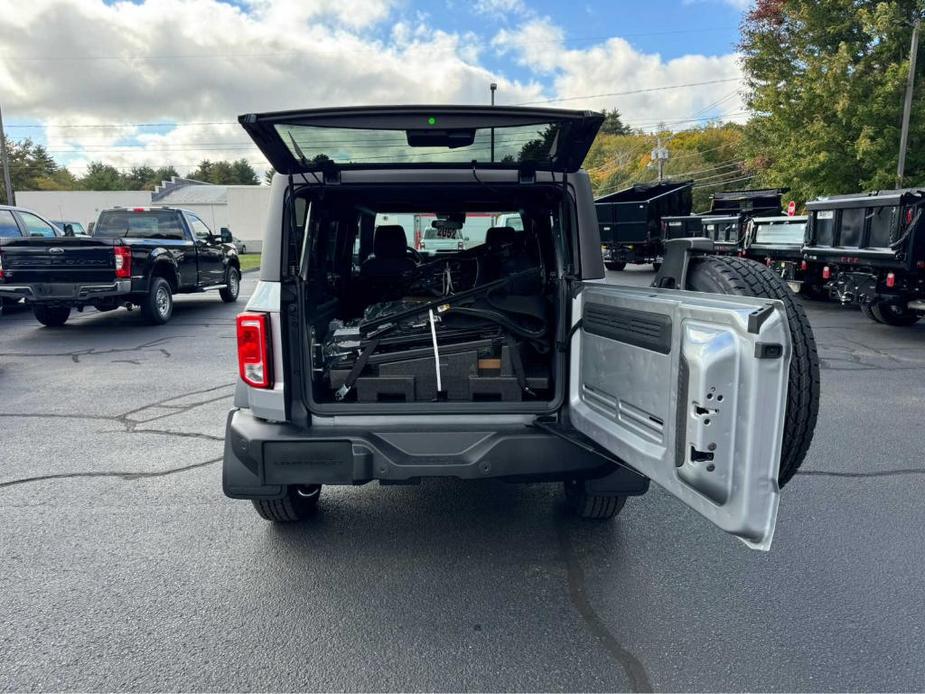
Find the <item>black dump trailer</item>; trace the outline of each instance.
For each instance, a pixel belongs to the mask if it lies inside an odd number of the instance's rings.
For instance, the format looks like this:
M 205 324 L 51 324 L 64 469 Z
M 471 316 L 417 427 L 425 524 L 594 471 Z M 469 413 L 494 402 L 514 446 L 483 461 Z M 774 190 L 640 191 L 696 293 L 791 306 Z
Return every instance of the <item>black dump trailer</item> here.
M 824 299 L 827 295 L 821 273 L 823 267 L 817 263 L 810 263 L 803 255 L 803 249 L 806 239 L 807 217 L 803 216 L 752 217 L 746 224 L 743 253 L 748 258 L 765 264 L 782 277 L 794 292 L 803 294 L 810 298 Z
M 728 255 L 742 252 L 745 244 L 745 234 L 748 221 L 753 218 L 780 215 L 782 207 L 782 196 L 788 189 L 756 189 L 748 190 L 717 192 L 711 196 L 711 209 L 703 218 L 704 235 L 714 241 L 715 253 Z
M 743 250 L 746 225 L 751 218 L 759 216 L 775 216 L 781 214 L 782 196 L 788 189 L 762 189 L 758 190 L 727 191 L 716 193 L 712 196 L 710 210 L 704 214 L 680 216 L 662 216 L 662 235 L 665 240 L 694 237 L 707 237 L 714 241 L 714 253 L 722 255 L 738 254 Z
M 600 198 L 595 201 L 605 265 L 609 270 L 622 270 L 627 263 L 639 264 L 652 263 L 658 267 L 663 253 L 662 220 L 665 216 L 689 215 L 692 208 L 692 180 L 681 182 L 640 183 Z
M 822 276 L 832 297 L 846 304 L 857 303 L 868 318 L 881 323 L 897 326 L 913 326 L 925 313 L 925 188 L 919 188 L 834 196 L 818 199 L 807 204 L 809 215 L 804 252 L 805 260 L 822 264 Z

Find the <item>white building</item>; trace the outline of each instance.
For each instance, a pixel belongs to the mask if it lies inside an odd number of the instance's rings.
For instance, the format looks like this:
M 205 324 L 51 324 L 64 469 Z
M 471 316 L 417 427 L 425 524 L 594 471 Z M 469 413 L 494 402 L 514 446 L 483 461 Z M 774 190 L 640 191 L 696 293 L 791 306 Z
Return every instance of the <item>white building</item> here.
M 169 206 L 186 208 L 200 216 L 216 233 L 223 227 L 229 228 L 234 236 L 240 238 L 248 244 L 248 250 L 260 251 L 270 188 L 265 186 L 229 185 L 215 185 L 182 178 L 175 178 L 164 182 L 153 191 L 22 191 L 16 193 L 17 205 L 32 209 L 51 220 L 78 221 L 86 227 L 95 220 L 100 210 L 119 206 L 126 207 Z

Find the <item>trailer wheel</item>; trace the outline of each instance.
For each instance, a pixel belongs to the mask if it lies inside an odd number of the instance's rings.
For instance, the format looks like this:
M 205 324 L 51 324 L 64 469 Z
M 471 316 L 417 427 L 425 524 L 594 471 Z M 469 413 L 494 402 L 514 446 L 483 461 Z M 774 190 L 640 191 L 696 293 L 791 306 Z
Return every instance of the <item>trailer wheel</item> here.
M 872 305 L 870 309 L 875 319 L 882 323 L 893 326 L 904 327 L 912 326 L 920 320 L 921 316 L 900 303 L 888 302 L 879 302 Z
M 605 262 L 605 265 L 608 270 L 615 271 L 623 271 L 626 266 L 626 262 Z
M 860 307 L 862 314 L 868 319 L 878 323 L 882 323 L 883 321 L 875 315 L 872 304 L 867 304 L 861 303 Z
M 687 289 L 731 295 L 765 297 L 782 301 L 786 310 L 793 350 L 789 370 L 788 391 L 778 480 L 781 488 L 789 481 L 803 462 L 813 437 L 818 413 L 820 390 L 819 361 L 813 334 L 804 310 L 783 279 L 764 265 L 750 260 L 733 256 L 707 256 L 692 259 L 688 275 Z

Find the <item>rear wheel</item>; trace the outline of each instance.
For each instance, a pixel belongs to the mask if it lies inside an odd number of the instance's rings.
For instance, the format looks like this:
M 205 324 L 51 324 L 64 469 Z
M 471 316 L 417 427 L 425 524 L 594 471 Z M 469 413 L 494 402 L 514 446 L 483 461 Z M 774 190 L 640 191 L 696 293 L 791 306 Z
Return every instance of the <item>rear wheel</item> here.
M 863 302 L 860 306 L 861 311 L 864 316 L 873 321 L 879 323 L 884 322 L 874 313 L 872 304 L 863 304 Z
M 232 266 L 229 266 L 226 273 L 226 286 L 220 290 L 220 295 L 223 301 L 228 303 L 237 301 L 240 287 L 240 273 L 238 269 Z
M 812 440 L 818 413 L 820 390 L 819 360 L 813 334 L 804 310 L 782 279 L 765 266 L 754 261 L 732 256 L 706 256 L 692 260 L 688 276 L 688 290 L 732 295 L 765 297 L 782 301 L 785 307 L 791 336 L 792 348 L 779 477 L 779 483 L 782 488 L 793 476 L 803 461 Z
M 579 480 L 569 480 L 564 483 L 565 496 L 569 508 L 578 518 L 593 520 L 606 520 L 611 519 L 620 513 L 624 506 L 627 498 L 626 496 L 598 495 L 588 493 L 583 482 Z
M 172 294 L 169 283 L 162 277 L 154 276 L 151 281 L 150 288 L 141 305 L 142 316 L 149 322 L 156 325 L 166 324 L 172 315 L 173 303 Z
M 892 326 L 905 327 L 912 326 L 920 320 L 921 316 L 904 305 L 900 303 L 881 302 L 871 305 L 870 311 L 876 321 Z
M 623 271 L 626 266 L 626 262 L 605 262 L 605 265 L 608 270 L 615 271 Z
M 289 523 L 303 520 L 315 510 L 320 495 L 321 485 L 289 486 L 286 494 L 282 499 L 262 500 L 252 500 L 253 505 L 258 514 L 265 520 L 281 523 Z
M 59 327 L 65 324 L 69 317 L 72 308 L 65 306 L 49 306 L 38 304 L 33 304 L 32 308 L 35 317 L 39 322 L 48 327 Z

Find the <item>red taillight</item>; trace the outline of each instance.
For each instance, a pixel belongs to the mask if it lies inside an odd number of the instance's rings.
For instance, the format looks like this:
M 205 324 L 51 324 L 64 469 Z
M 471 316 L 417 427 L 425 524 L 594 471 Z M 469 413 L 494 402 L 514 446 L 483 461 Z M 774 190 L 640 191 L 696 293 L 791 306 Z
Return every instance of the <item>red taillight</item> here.
M 0 281 L 4 280 L 4 276 L 5 278 L 2 262 L 2 256 L 0 256 Z
M 239 373 L 242 380 L 249 385 L 256 388 L 271 388 L 273 384 L 270 357 L 270 346 L 269 315 L 265 313 L 243 313 L 238 315 L 236 320 Z
M 130 248 L 126 246 L 113 246 L 115 274 L 116 278 L 131 278 L 132 253 Z
M 139 207 L 135 208 L 132 208 L 132 212 L 146 212 L 147 210 L 147 208 Z
M 831 271 L 829 267 L 830 266 L 824 266 L 822 270 L 822 278 L 827 280 L 831 278 Z
M 895 287 L 895 275 L 893 272 L 889 272 L 886 277 L 886 285 L 889 289 Z
M 801 269 L 802 271 L 806 271 L 808 269 L 808 265 L 807 261 L 803 260 L 801 263 Z
M 414 246 L 417 251 L 423 248 L 421 232 L 419 230 L 415 230 L 414 235 Z

